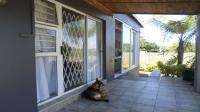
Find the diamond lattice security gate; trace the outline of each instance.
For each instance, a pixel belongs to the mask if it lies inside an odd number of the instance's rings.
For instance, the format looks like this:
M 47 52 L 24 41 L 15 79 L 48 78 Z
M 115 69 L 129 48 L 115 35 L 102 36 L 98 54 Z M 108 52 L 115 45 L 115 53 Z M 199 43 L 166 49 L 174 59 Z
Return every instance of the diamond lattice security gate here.
M 62 16 L 63 22 L 62 20 L 63 34 L 62 45 L 63 63 L 63 69 L 64 85 L 65 91 L 75 88 L 85 83 L 86 81 L 86 76 L 84 73 L 84 48 L 85 30 L 85 16 L 82 15 L 65 8 L 62 8 Z

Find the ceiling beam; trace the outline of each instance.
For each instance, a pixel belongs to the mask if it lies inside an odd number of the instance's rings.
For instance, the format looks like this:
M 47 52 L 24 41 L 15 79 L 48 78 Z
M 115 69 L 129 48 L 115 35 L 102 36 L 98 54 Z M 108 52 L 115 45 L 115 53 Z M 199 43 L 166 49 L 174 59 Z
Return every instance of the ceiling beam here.
M 111 15 L 114 13 L 119 13 L 134 14 L 132 13 L 139 14 L 199 14 L 200 12 L 200 0 L 83 0 L 92 6 L 109 15 Z
M 105 13 L 109 15 L 112 15 L 113 13 L 110 9 L 106 7 L 102 4 L 96 0 L 84 0 L 85 2 L 92 6 Z
M 174 3 L 189 2 L 200 2 L 200 0 L 97 0 L 103 3 Z
M 200 13 L 200 3 L 187 2 L 183 2 L 179 3 L 103 3 L 105 6 L 112 10 L 112 12 L 117 13 L 127 13 L 134 14 L 132 13 L 139 14 L 196 14 Z

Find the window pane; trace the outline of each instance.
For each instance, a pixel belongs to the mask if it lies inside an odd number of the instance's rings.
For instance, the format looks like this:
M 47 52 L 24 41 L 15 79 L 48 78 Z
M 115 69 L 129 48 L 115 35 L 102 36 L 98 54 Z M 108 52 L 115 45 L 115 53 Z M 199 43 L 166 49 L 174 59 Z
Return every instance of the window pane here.
M 84 48 L 85 30 L 85 17 L 82 15 L 65 8 L 62 8 L 62 16 L 63 20 L 62 24 L 63 30 L 62 28 L 63 33 L 62 46 L 62 51 L 64 63 L 63 67 L 64 85 L 65 91 L 75 88 L 85 83 L 86 76 L 84 73 Z
M 122 53 L 122 71 L 128 69 L 130 66 L 130 28 L 128 28 L 128 27 L 124 25 L 123 28 L 123 38 Z
M 99 52 L 100 46 L 98 42 L 99 42 L 98 40 L 100 39 L 101 27 L 101 23 L 95 21 L 91 19 L 88 19 L 87 30 L 87 37 L 88 35 L 87 40 L 87 78 L 88 82 L 95 80 L 96 78 L 100 78 L 100 54 Z
M 35 13 L 36 21 L 44 22 L 54 24 L 58 24 L 57 16 L 56 12 L 56 8 L 55 4 L 52 3 L 47 1 L 48 0 L 35 0 Z
M 48 99 L 52 97 L 57 96 L 57 89 L 58 91 L 57 82 L 57 62 L 56 57 L 36 57 L 36 70 L 37 86 L 37 102 L 40 102 Z
M 43 52 L 56 52 L 56 31 L 54 30 L 47 29 L 41 28 L 37 28 L 36 26 L 35 31 L 36 35 L 35 40 L 35 47 L 36 53 Z

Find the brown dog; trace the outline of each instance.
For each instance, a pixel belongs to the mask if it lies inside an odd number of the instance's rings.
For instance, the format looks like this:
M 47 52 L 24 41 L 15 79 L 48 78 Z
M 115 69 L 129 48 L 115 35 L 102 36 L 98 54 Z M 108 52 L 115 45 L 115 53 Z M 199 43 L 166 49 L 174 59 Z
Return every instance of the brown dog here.
M 97 79 L 96 78 L 96 82 L 91 85 L 91 86 L 87 88 L 88 89 L 84 91 L 84 95 L 88 98 L 92 100 L 99 101 L 104 101 L 109 102 L 108 98 L 107 100 L 108 95 L 104 85 L 103 82 Z

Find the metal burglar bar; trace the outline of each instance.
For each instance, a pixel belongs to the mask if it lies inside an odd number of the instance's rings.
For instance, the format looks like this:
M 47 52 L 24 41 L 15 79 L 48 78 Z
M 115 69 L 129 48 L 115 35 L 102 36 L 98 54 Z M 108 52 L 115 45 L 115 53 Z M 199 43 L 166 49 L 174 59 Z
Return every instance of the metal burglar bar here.
M 82 15 L 65 8 L 62 8 L 62 20 L 63 18 L 62 25 L 63 29 L 62 30 L 63 32 L 62 47 L 61 51 L 63 56 L 63 69 L 64 85 L 65 91 L 75 88 L 85 83 L 86 82 L 85 77 L 86 77 L 84 73 L 84 46 L 85 28 L 85 16 Z

